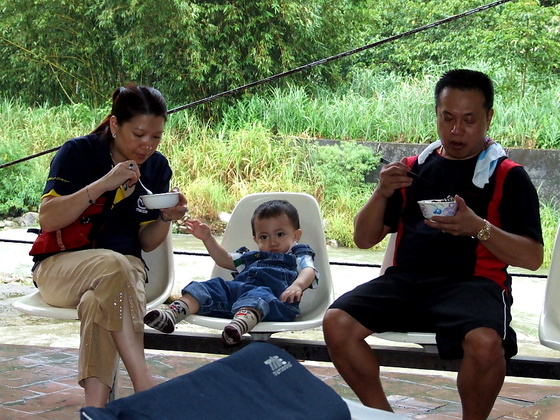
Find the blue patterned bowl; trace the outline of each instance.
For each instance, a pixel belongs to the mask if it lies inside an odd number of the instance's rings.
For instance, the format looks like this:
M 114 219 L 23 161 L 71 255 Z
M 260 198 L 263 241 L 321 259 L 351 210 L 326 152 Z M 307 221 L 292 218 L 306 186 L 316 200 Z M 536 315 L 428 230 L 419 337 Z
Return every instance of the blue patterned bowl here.
M 424 200 L 418 201 L 422 213 L 425 218 L 430 219 L 434 216 L 452 216 L 456 213 L 457 207 L 457 203 L 454 201 L 450 201 L 443 199 L 436 199 L 432 200 Z

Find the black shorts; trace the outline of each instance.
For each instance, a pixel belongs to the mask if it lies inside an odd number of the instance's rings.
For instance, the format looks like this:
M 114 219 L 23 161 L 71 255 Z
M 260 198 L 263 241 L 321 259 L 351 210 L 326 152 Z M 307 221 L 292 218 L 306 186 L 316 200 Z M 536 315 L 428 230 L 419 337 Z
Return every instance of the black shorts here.
M 517 344 L 515 331 L 510 327 L 512 298 L 510 292 L 503 289 L 496 283 L 483 277 L 468 277 L 460 278 L 447 276 L 434 278 L 421 277 L 416 274 L 399 272 L 396 267 L 390 267 L 385 275 L 358 286 L 340 297 L 330 307 L 344 310 L 364 326 L 375 333 L 389 332 L 435 332 L 439 356 L 444 359 L 459 359 L 463 357 L 462 340 L 467 333 L 476 328 L 485 327 L 495 329 L 503 339 L 506 360 L 517 354 Z

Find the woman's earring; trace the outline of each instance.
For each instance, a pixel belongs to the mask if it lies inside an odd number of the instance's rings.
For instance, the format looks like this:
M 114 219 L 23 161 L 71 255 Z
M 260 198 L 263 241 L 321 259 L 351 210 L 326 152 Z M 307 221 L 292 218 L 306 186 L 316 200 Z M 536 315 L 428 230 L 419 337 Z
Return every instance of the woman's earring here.
M 114 132 L 112 135 L 113 140 L 114 139 L 116 138 L 116 134 Z

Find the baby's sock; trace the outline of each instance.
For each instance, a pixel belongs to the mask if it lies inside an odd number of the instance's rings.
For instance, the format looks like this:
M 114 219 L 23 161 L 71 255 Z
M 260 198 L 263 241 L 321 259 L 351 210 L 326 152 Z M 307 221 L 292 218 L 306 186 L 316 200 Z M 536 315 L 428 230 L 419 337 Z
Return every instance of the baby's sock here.
M 256 310 L 252 308 L 240 308 L 235 315 L 231 323 L 226 326 L 222 334 L 222 338 L 225 344 L 234 345 L 240 342 L 242 335 L 252 330 L 260 320 L 260 316 Z
M 181 322 L 183 320 L 189 315 L 189 309 L 188 304 L 181 300 L 176 300 L 169 305 L 169 310 L 173 311 L 173 315 L 175 318 L 175 323 Z
M 153 310 L 147 313 L 144 318 L 144 323 L 151 327 L 168 334 L 174 332 L 175 328 L 175 324 L 185 319 L 189 314 L 189 308 L 187 304 L 179 299 L 169 305 L 168 309 L 164 310 L 158 309 Z

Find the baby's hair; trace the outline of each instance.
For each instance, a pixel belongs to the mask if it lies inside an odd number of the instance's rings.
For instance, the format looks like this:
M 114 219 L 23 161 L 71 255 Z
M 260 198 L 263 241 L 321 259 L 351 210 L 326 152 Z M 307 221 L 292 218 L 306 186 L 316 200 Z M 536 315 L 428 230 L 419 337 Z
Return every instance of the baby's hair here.
M 280 216 L 285 213 L 295 230 L 300 229 L 300 225 L 298 211 L 292 204 L 285 200 L 270 200 L 259 205 L 255 210 L 251 219 L 252 234 L 255 236 L 254 224 L 255 220 L 265 219 Z

